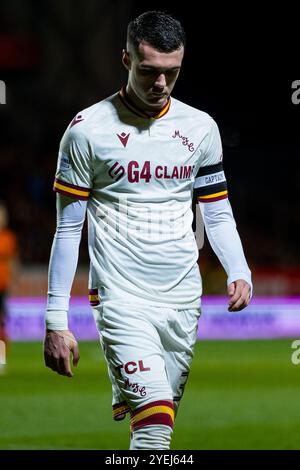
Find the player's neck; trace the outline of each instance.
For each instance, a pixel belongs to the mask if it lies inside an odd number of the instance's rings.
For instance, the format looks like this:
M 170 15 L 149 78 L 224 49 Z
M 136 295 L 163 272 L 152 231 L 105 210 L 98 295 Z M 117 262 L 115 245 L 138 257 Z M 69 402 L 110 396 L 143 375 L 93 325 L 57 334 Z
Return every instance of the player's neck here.
M 135 106 L 136 108 L 140 110 L 146 114 L 150 117 L 158 115 L 161 110 L 165 107 L 168 101 L 168 97 L 162 107 L 158 109 L 154 109 L 146 106 L 144 102 L 137 97 L 137 96 L 132 89 L 128 83 L 127 86 L 123 88 L 127 96 L 130 100 Z

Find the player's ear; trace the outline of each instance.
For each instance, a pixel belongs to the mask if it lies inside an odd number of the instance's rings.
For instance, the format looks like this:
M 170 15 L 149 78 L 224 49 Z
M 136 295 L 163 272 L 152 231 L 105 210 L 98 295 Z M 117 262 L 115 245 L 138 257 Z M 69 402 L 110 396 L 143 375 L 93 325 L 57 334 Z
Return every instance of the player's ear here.
M 129 70 L 130 70 L 131 66 L 131 62 L 130 58 L 129 53 L 127 50 L 123 49 L 122 54 L 122 62 L 126 69 Z

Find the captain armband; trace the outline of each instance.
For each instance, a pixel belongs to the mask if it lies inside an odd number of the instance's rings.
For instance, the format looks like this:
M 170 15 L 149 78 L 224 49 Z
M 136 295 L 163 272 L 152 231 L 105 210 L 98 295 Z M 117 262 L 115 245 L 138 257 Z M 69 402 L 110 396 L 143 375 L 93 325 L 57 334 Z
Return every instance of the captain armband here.
M 199 202 L 207 203 L 217 201 L 228 197 L 227 184 L 225 175 L 223 170 L 223 166 L 221 162 L 220 163 L 213 165 L 201 167 L 200 168 L 195 178 L 194 189 L 194 196 L 196 196 Z

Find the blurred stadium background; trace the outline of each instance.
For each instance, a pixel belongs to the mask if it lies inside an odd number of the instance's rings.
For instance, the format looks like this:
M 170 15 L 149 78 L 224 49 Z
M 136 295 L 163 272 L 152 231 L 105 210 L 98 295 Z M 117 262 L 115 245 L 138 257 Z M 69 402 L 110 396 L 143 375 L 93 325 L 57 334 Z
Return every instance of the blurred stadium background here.
M 129 439 L 128 422 L 114 423 L 111 418 L 111 401 L 110 386 L 86 296 L 88 260 L 85 231 L 83 235 L 77 276 L 73 287 L 70 314 L 71 327 L 80 341 L 82 358 L 72 381 L 44 369 L 42 353 L 43 321 L 47 287 L 47 266 L 55 225 L 55 196 L 52 190 L 59 141 L 67 125 L 78 111 L 115 92 L 127 80 L 121 62 L 128 20 L 147 9 L 165 9 L 180 17 L 187 31 L 188 41 L 183 71 L 175 89 L 174 96 L 211 114 L 219 124 L 224 146 L 224 164 L 229 182 L 230 197 L 248 260 L 253 272 L 255 294 L 251 305 L 246 311 L 233 315 L 226 311 L 225 275 L 207 242 L 199 255 L 204 287 L 203 312 L 199 324 L 199 336 L 192 370 L 175 427 L 172 449 L 300 449 L 299 365 L 292 363 L 292 343 L 300 337 L 300 268 L 299 237 L 300 221 L 298 191 L 300 186 L 299 129 L 300 106 L 292 104 L 292 80 L 280 77 L 272 60 L 277 45 L 265 37 L 256 18 L 255 32 L 237 26 L 228 13 L 224 27 L 212 27 L 215 18 L 212 12 L 199 18 L 185 1 L 185 7 L 158 2 L 88 0 L 83 4 L 75 0 L 12 1 L 2 0 L 0 4 L 0 79 L 6 83 L 6 104 L 0 106 L 0 198 L 9 211 L 9 226 L 18 239 L 20 263 L 18 274 L 13 280 L 8 299 L 10 345 L 7 352 L 5 372 L 0 377 L 0 449 L 127 449 Z M 216 46 L 210 37 L 216 33 L 219 39 Z M 237 48 L 237 41 L 242 41 L 242 50 Z

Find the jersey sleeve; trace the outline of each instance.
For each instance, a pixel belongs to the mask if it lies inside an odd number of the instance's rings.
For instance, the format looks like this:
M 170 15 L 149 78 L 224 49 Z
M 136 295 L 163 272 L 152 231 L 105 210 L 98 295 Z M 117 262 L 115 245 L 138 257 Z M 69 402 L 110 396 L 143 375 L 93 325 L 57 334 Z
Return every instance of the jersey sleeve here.
M 76 126 L 73 125 L 74 119 L 66 131 L 61 141 L 59 151 L 57 167 L 53 190 L 64 195 L 76 198 L 82 200 L 87 200 L 92 188 L 93 172 L 91 147 L 86 137 L 80 128 L 79 121 L 75 121 Z
M 196 175 L 194 185 L 194 195 L 200 202 L 207 203 L 217 201 L 228 197 L 227 184 L 222 162 L 222 143 L 218 127 L 214 120 L 211 120 L 211 127 L 207 135 L 204 140 L 203 156 L 202 158 L 200 167 Z

